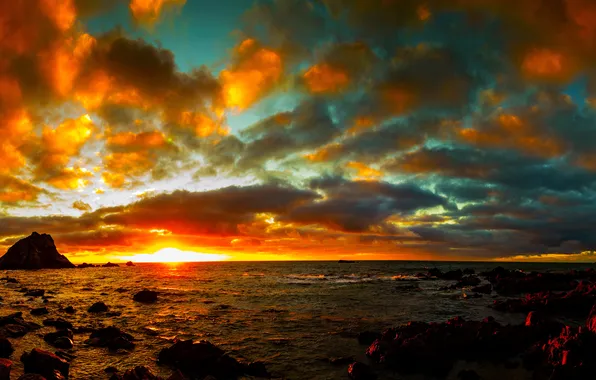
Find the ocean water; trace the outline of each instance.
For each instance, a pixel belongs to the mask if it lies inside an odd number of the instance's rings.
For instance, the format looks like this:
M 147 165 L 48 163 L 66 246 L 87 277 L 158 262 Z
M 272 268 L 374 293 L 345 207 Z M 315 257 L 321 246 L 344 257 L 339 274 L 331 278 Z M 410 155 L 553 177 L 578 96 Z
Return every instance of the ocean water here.
M 473 268 L 478 272 L 491 269 L 498 265 L 526 270 L 555 271 L 591 267 L 586 264 L 518 264 L 411 262 L 368 262 L 342 264 L 333 262 L 234 262 L 167 264 L 138 264 L 134 267 L 23 271 L 0 271 L 0 277 L 10 276 L 19 280 L 20 284 L 0 283 L 1 315 L 22 310 L 25 319 L 39 323 L 47 317 L 64 317 L 77 327 L 86 326 L 114 325 L 137 338 L 137 346 L 131 353 L 109 353 L 107 349 L 87 347 L 84 343 L 89 334 L 75 334 L 74 359 L 71 364 L 70 379 L 101 379 L 110 377 L 102 370 L 111 365 L 123 370 L 144 364 L 158 374 L 168 376 L 172 370 L 156 365 L 155 359 L 160 349 L 169 346 L 175 338 L 211 341 L 239 359 L 265 361 L 269 370 L 276 378 L 293 379 L 347 379 L 346 365 L 334 366 L 328 362 L 328 358 L 349 356 L 365 361 L 365 347 L 358 344 L 356 337 L 359 332 L 367 330 L 378 331 L 413 320 L 440 321 L 460 315 L 468 319 L 482 319 L 490 314 L 503 323 L 520 323 L 525 315 L 495 312 L 489 306 L 494 301 L 492 296 L 467 300 L 462 296 L 466 290 L 440 291 L 439 287 L 454 283 L 445 281 L 418 281 L 412 276 L 433 267 L 443 270 Z M 42 335 L 54 328 L 46 328 L 12 340 L 17 351 L 11 356 L 15 364 L 14 374 L 22 374 L 22 366 L 18 359 L 22 353 L 36 347 L 56 351 L 42 340 Z M 132 295 L 143 289 L 157 290 L 160 294 L 158 303 L 148 305 L 133 302 Z M 46 294 L 54 297 L 45 305 L 40 298 L 30 300 L 15 290 L 21 287 L 46 289 Z M 112 317 L 87 313 L 87 307 L 100 300 L 122 315 Z M 51 314 L 37 317 L 29 315 L 29 309 L 46 306 Z M 380 379 L 406 378 L 379 369 Z M 62 313 L 58 309 L 71 305 L 77 310 L 74 315 Z

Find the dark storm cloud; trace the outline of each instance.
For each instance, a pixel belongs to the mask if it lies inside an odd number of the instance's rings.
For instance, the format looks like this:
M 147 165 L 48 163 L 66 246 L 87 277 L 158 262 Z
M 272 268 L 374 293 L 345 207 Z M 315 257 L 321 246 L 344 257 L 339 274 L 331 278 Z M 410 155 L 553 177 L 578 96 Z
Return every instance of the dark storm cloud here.
M 353 232 L 363 232 L 374 226 L 381 225 L 391 215 L 407 215 L 419 210 L 439 206 L 449 207 L 445 199 L 411 184 L 393 184 L 381 182 L 367 182 L 363 181 L 353 182 L 337 177 L 325 177 L 313 180 L 310 184 L 311 188 L 325 192 L 326 198 L 316 202 L 305 204 L 292 210 L 280 220 L 303 224 L 320 224 L 329 228 Z

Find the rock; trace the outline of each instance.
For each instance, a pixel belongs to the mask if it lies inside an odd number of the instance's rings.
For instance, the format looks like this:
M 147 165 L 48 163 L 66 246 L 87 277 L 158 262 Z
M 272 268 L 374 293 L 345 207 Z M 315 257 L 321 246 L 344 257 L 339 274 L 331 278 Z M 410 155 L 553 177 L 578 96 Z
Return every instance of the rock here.
M 125 371 L 122 375 L 114 374 L 109 380 L 163 380 L 163 378 L 157 376 L 152 373 L 150 369 L 144 366 L 138 366 L 133 369 Z
M 76 312 L 74 308 L 72 306 L 68 306 L 62 310 L 65 311 L 63 312 L 70 314 L 74 314 Z
M 378 377 L 372 372 L 370 366 L 360 362 L 355 362 L 350 364 L 348 368 L 348 375 L 350 379 L 355 380 L 374 380 Z
M 130 266 L 135 266 L 135 264 L 133 262 L 129 261 L 126 263 L 126 266 L 132 267 Z
M 224 351 L 207 341 L 203 341 L 195 343 L 191 340 L 177 342 L 169 348 L 165 348 L 160 351 L 158 357 L 158 363 L 162 365 L 167 365 L 180 370 L 186 375 L 192 378 L 203 378 L 209 375 L 213 376 L 218 379 L 236 378 L 245 373 L 247 368 L 231 357 L 227 355 Z
M 6 336 L 13 338 L 21 337 L 27 334 L 29 331 L 25 326 L 13 324 L 8 324 L 4 326 L 3 326 L 2 330 Z
M 49 314 L 49 312 L 46 307 L 42 307 L 40 308 L 32 309 L 30 312 L 31 315 L 38 316 L 42 315 Z
M 10 374 L 12 366 L 12 361 L 5 359 L 0 359 L 0 380 L 10 380 Z
M 55 354 L 61 358 L 69 362 L 77 358 L 76 357 L 76 356 L 70 353 L 66 352 L 62 350 L 58 350 L 54 352 L 56 353 Z
M 260 378 L 270 378 L 271 376 L 267 370 L 265 364 L 265 363 L 257 361 L 258 362 L 251 362 L 247 364 L 244 365 L 244 373 L 247 375 Z
M 49 318 L 51 319 L 46 319 L 43 321 L 43 325 L 46 326 L 50 326 L 55 327 L 59 329 L 72 329 L 73 327 L 72 323 L 62 318 Z
M 24 296 L 29 297 L 43 297 L 45 293 L 45 290 L 41 289 L 37 289 L 39 290 L 28 290 L 24 295 Z
M 119 267 L 119 265 L 114 263 L 109 262 L 107 263 L 101 266 L 104 267 Z
M 14 349 L 10 341 L 4 337 L 0 337 L 0 358 L 9 358 L 10 356 L 14 351 Z
M 43 376 L 48 380 L 55 380 L 68 378 L 69 367 L 69 363 L 61 358 L 47 351 L 36 348 L 27 353 L 24 353 L 21 357 L 21 361 L 23 362 L 25 373 L 35 373 Z
M 104 372 L 109 373 L 116 373 L 120 371 L 115 367 L 113 366 L 110 366 L 106 368 L 105 367 Z
M 586 326 L 592 333 L 596 333 L 596 303 L 592 308 L 588 318 L 586 322 Z
M 51 332 L 44 335 L 44 340 L 48 343 L 57 348 L 65 349 L 69 349 L 73 347 L 72 338 L 73 340 L 73 334 L 72 330 L 68 329 L 63 329 L 65 330 L 60 330 L 55 332 Z M 65 337 L 67 339 L 61 339 Z
M 369 345 L 373 343 L 373 342 L 381 337 L 381 334 L 373 332 L 367 331 L 365 331 L 358 334 L 358 343 L 362 345 Z
M 18 284 L 19 282 L 16 278 L 6 277 L 1 280 L 3 280 L 7 282 L 8 283 L 13 283 Z
M 492 288 L 491 284 L 484 284 L 486 285 L 477 286 L 471 289 L 472 292 L 480 293 L 485 294 L 491 294 L 492 290 Z
M 97 266 L 93 264 L 83 263 L 78 265 L 77 264 L 77 268 L 85 269 L 86 268 L 92 268 Z
M 90 338 L 85 342 L 89 345 L 97 347 L 106 347 L 110 350 L 115 351 L 119 349 L 131 350 L 135 347 L 134 338 L 129 334 L 122 332 L 119 328 L 111 326 L 99 329 L 91 333 Z
M 95 302 L 90 308 L 89 306 L 88 312 L 93 313 L 107 312 L 109 309 L 107 305 L 105 303 L 101 302 Z
M 476 371 L 472 370 L 463 370 L 458 373 L 458 379 L 465 380 L 481 380 L 481 378 L 477 373 Z
M 7 250 L 5 255 L 0 258 L 0 269 L 49 269 L 74 268 L 74 265 L 64 256 L 58 252 L 51 236 L 47 234 L 40 234 L 33 232 L 30 236 L 20 240 Z
M 147 303 L 153 303 L 157 301 L 158 297 L 158 293 L 154 291 L 146 290 L 142 290 L 134 295 L 133 300 L 138 302 Z

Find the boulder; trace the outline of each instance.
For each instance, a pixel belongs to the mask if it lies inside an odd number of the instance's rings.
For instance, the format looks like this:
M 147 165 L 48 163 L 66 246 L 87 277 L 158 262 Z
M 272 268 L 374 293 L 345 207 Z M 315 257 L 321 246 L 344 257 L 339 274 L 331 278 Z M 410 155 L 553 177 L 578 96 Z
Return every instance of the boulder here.
M 77 264 L 77 268 L 85 269 L 86 268 L 92 268 L 97 266 L 93 264 L 83 263 L 78 265 Z
M 27 297 L 43 297 L 45 293 L 45 290 L 41 289 L 38 289 L 34 290 L 27 290 L 24 295 Z
M 50 352 L 35 348 L 28 353 L 24 353 L 21 357 L 21 361 L 23 362 L 25 373 L 32 373 L 42 375 L 48 380 L 56 380 L 68 378 L 69 366 L 70 366 L 68 362 Z
M 10 374 L 13 362 L 7 359 L 0 359 L 0 380 L 10 380 Z
M 55 327 L 58 329 L 73 329 L 73 324 L 70 322 L 62 318 L 48 318 L 50 319 L 46 319 L 42 322 L 44 326 L 50 326 Z
M 374 380 L 378 377 L 372 372 L 370 366 L 360 362 L 355 362 L 350 364 L 348 368 L 348 375 L 350 379 L 355 380 Z
M 591 332 L 596 334 L 596 303 L 592 308 L 590 313 L 586 322 L 586 326 Z
M 0 269 L 49 269 L 74 268 L 74 265 L 64 256 L 58 252 L 51 236 L 47 234 L 40 234 L 34 232 L 29 236 L 22 239 L 9 248 L 5 255 L 0 258 Z
M 180 370 L 186 375 L 192 378 L 204 378 L 210 375 L 218 379 L 234 379 L 246 373 L 247 368 L 240 363 L 235 359 L 227 355 L 224 351 L 207 341 L 202 341 L 195 343 L 191 340 L 179 341 L 170 347 L 162 349 L 159 353 L 158 358 L 158 364 L 167 365 Z
M 30 313 L 31 315 L 38 316 L 42 315 L 49 314 L 49 312 L 46 307 L 42 307 L 40 308 L 36 308 L 31 310 Z
M 75 309 L 71 306 L 67 306 L 67 307 L 63 309 L 64 312 L 69 314 L 73 314 L 75 313 Z
M 114 263 L 109 262 L 107 263 L 101 266 L 104 267 L 119 267 L 119 265 Z
M 91 346 L 100 347 L 106 347 L 110 350 L 115 351 L 119 349 L 132 350 L 135 346 L 134 342 L 134 337 L 129 334 L 125 333 L 118 328 L 113 326 L 102 328 L 91 333 L 90 337 L 85 343 Z
M 126 263 L 127 264 L 125 265 L 130 267 L 131 266 L 135 266 L 135 264 L 133 262 L 129 261 Z
M 4 337 L 0 337 L 0 358 L 9 358 L 10 356 L 14 351 L 14 349 L 10 341 Z
M 133 300 L 138 302 L 145 303 L 153 303 L 157 301 L 158 297 L 158 293 L 154 291 L 147 290 L 143 290 L 133 295 Z
M 57 348 L 64 349 L 68 349 L 73 348 L 74 344 L 72 340 L 73 338 L 73 334 L 72 330 L 65 329 L 63 330 L 59 330 L 55 332 L 47 333 L 44 337 L 44 341 Z
M 88 312 L 91 313 L 96 313 L 107 312 L 109 309 L 107 305 L 105 303 L 101 302 L 95 302 L 90 308 L 89 306 Z

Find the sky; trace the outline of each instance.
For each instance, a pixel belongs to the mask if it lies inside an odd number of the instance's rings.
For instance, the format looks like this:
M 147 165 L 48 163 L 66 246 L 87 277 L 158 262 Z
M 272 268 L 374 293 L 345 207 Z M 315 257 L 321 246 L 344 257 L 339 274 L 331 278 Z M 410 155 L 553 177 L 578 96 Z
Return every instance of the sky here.
M 109 260 L 168 261 L 189 258 L 244 260 L 460 260 L 595 261 L 596 240 L 596 2 L 589 0 L 526 0 L 512 3 L 498 0 L 17 0 L 0 2 L 0 253 L 31 232 L 51 233 L 59 250 L 75 262 L 104 262 Z

